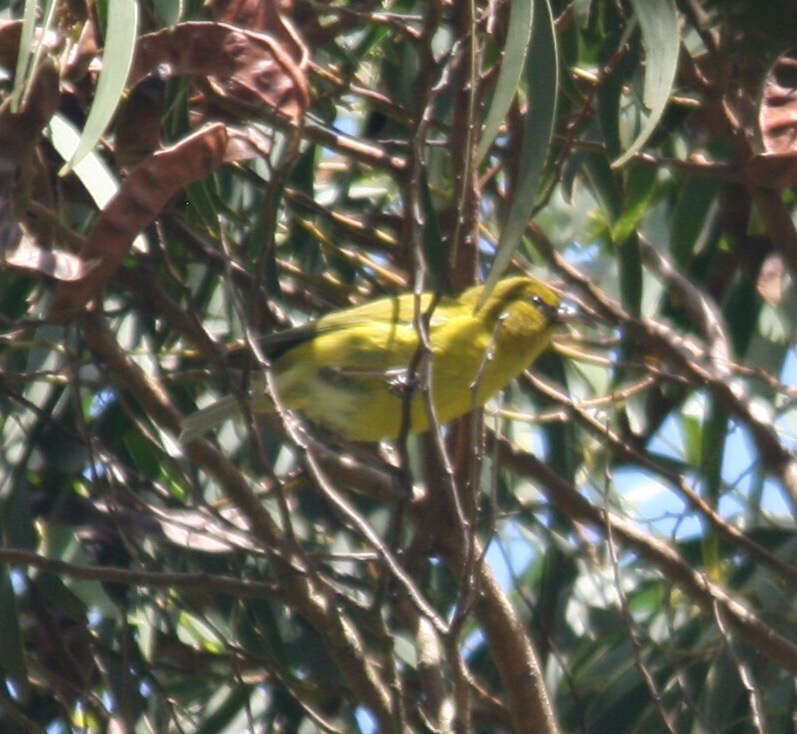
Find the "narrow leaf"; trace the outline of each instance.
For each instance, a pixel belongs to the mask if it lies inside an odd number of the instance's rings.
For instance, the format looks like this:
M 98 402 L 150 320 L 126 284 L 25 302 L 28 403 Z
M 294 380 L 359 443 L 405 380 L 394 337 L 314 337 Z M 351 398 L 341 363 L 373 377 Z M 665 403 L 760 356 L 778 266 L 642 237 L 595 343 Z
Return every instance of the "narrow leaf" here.
M 480 163 L 492 144 L 517 92 L 521 79 L 528 51 L 532 30 L 534 0 L 516 0 L 511 3 L 506 43 L 498 79 L 489 109 L 487 113 L 482 134 L 476 154 L 476 164 Z
M 15 82 L 11 102 L 12 111 L 16 113 L 25 106 L 32 89 L 35 76 L 46 47 L 48 32 L 52 25 L 55 12 L 55 0 L 49 0 L 46 6 L 44 14 L 44 23 L 37 42 L 33 44 L 33 35 L 35 31 L 35 15 L 39 5 L 35 0 L 31 0 L 26 5 L 18 55 Z M 33 19 L 29 16 L 33 7 Z
M 95 153 L 91 153 L 87 156 L 82 156 L 82 160 L 74 163 L 73 168 L 74 172 L 99 208 L 103 209 L 115 194 L 119 187 L 118 181 L 108 166 L 101 157 Z M 50 120 L 48 132 L 51 143 L 64 160 L 74 159 L 80 140 L 79 132 L 70 120 L 59 113 L 55 113 Z
M 613 242 L 618 246 L 624 244 L 629 237 L 635 232 L 639 223 L 647 213 L 656 190 L 656 170 L 653 166 L 637 165 L 629 171 L 625 188 L 626 198 L 624 212 L 613 224 L 611 234 Z
M 125 88 L 134 57 L 138 27 L 138 3 L 133 0 L 110 0 L 108 11 L 108 23 L 105 46 L 103 54 L 103 66 L 98 81 L 96 95 L 77 148 L 71 159 L 58 173 L 62 176 L 66 174 L 93 149 L 107 128 L 115 112 Z
M 448 263 L 449 250 L 443 246 L 442 232 L 429 187 L 427 178 L 424 174 L 421 180 L 423 201 L 426 219 L 424 230 L 423 246 L 427 261 L 429 272 L 431 288 L 448 294 L 452 293 Z
M 639 21 L 647 57 L 645 68 L 644 91 L 644 101 L 650 112 L 647 121 L 635 140 L 626 152 L 612 163 L 613 168 L 620 168 L 639 151 L 651 136 L 663 114 L 673 87 L 678 61 L 680 42 L 677 13 L 674 0 L 630 0 Z
M 531 45 L 526 67 L 530 96 L 521 155 L 520 173 L 515 192 L 500 240 L 494 264 L 486 282 L 481 302 L 486 299 L 497 281 L 508 266 L 525 230 L 534 207 L 539 181 L 547 158 L 555 120 L 559 78 L 556 39 L 551 10 L 548 0 L 535 3 Z
M 17 688 L 20 698 L 27 701 L 30 691 L 28 674 L 22 636 L 19 625 L 15 596 L 8 567 L 4 564 L 0 564 L 0 641 L 2 645 L 3 657 L 0 667 L 7 682 L 12 682 Z
M 32 76 L 30 72 L 30 66 L 32 62 L 32 44 L 38 6 L 37 0 L 26 0 L 23 23 L 19 44 L 16 68 L 11 99 L 11 109 L 15 114 L 19 111 L 22 95 L 28 80 Z

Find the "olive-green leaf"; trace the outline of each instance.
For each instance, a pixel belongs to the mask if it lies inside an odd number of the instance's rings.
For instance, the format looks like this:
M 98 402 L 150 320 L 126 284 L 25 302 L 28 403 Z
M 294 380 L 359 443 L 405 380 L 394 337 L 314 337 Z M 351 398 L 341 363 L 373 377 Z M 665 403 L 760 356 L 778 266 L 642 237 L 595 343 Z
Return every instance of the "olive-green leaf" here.
M 480 163 L 492 144 L 518 90 L 527 56 L 532 30 L 534 0 L 516 0 L 511 3 L 506 42 L 499 74 L 495 89 L 485 121 L 476 156 L 476 164 Z
M 644 82 L 644 104 L 650 111 L 645 125 L 627 151 L 612 163 L 613 168 L 620 168 L 637 153 L 647 141 L 655 129 L 664 112 L 671 93 L 677 68 L 680 43 L 677 14 L 674 0 L 630 0 L 639 23 L 646 52 L 646 58 Z
M 62 176 L 67 173 L 93 149 L 107 128 L 116 110 L 125 88 L 135 52 L 138 24 L 138 3 L 134 0 L 110 0 L 108 10 L 108 24 L 103 59 L 103 66 L 98 80 L 96 95 L 84 127 L 79 144 L 71 159 L 65 164 L 59 172 Z
M 508 265 L 522 237 L 534 208 L 536 195 L 547 157 L 555 121 L 559 79 L 558 56 L 555 32 L 550 4 L 547 0 L 535 3 L 531 43 L 526 68 L 530 99 L 522 147 L 518 181 L 499 243 L 495 261 L 485 285 L 482 301 L 486 299 L 497 281 Z

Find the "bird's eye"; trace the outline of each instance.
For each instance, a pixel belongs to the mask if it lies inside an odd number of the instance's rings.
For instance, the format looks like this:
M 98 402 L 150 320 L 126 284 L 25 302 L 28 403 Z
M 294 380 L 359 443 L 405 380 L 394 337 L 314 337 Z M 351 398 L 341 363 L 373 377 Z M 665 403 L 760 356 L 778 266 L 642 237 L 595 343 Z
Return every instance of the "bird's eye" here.
M 547 319 L 553 322 L 557 320 L 558 309 L 547 302 L 539 294 L 535 294 L 530 297 L 530 303 L 541 311 Z

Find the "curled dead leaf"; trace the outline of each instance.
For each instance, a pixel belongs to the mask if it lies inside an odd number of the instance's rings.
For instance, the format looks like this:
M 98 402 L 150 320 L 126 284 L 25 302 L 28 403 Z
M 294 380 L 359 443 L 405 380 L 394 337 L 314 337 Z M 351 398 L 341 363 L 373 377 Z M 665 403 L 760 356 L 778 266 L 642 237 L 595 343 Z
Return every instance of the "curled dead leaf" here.
M 758 186 L 766 188 L 780 188 L 797 183 L 797 151 L 792 152 L 779 152 L 759 154 L 751 157 L 745 165 L 745 176 L 747 180 Z
M 74 282 L 86 277 L 99 264 L 98 260 L 84 260 L 74 254 L 59 250 L 50 250 L 40 247 L 28 237 L 22 236 L 15 248 L 4 251 L 0 261 L 5 266 L 64 282 Z
M 768 154 L 797 154 L 797 50 L 791 50 L 780 55 L 770 69 L 765 80 L 759 111 L 759 124 L 763 146 Z
M 217 123 L 203 128 L 169 148 L 159 151 L 134 168 L 119 190 L 103 211 L 81 250 L 80 257 L 85 263 L 96 262 L 96 266 L 85 270 L 84 277 L 61 284 L 57 290 L 52 315 L 59 320 L 70 318 L 96 296 L 127 256 L 134 238 L 158 216 L 174 195 L 193 182 L 206 178 L 227 159 L 230 136 L 224 124 Z M 241 151 L 237 146 L 233 154 L 240 159 Z
M 775 307 L 779 306 L 783 299 L 788 279 L 788 275 L 783 257 L 780 253 L 773 253 L 766 258 L 760 270 L 756 285 L 757 292 L 770 306 Z
M 206 76 L 215 81 L 214 85 L 222 94 L 251 102 L 259 102 L 294 120 L 302 119 L 309 103 L 308 86 L 304 69 L 307 64 L 306 53 L 294 59 L 296 48 L 293 41 L 289 44 L 265 33 L 259 33 L 222 23 L 189 22 L 143 36 L 138 43 L 134 65 L 130 75 L 130 84 L 136 84 L 160 65 L 166 65 L 171 76 L 189 75 Z

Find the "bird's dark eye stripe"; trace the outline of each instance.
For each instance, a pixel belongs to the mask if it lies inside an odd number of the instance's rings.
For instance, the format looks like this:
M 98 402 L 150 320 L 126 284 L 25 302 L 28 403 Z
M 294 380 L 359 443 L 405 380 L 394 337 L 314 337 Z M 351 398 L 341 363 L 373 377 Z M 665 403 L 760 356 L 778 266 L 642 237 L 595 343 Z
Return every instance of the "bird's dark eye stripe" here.
M 547 303 L 542 297 L 537 294 L 531 296 L 530 300 L 533 305 L 541 309 L 549 319 L 553 320 L 556 318 L 558 311 L 557 307 L 555 307 Z

